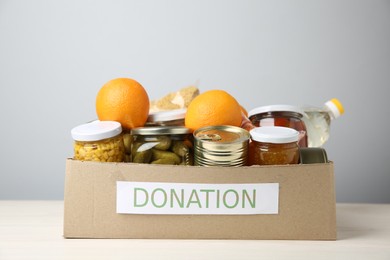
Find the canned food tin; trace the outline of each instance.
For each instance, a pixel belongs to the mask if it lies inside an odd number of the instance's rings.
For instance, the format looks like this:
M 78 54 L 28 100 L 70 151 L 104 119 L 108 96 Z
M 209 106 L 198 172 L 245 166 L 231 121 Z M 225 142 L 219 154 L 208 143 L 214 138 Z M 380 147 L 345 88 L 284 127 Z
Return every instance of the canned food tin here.
M 322 148 L 317 147 L 303 148 L 302 147 L 299 149 L 300 153 L 300 163 L 305 164 L 323 163 L 327 163 L 328 161 L 326 150 Z
M 229 126 L 209 126 L 198 129 L 194 133 L 194 164 L 200 166 L 228 166 L 232 167 L 245 166 L 247 163 L 249 140 L 250 136 L 248 131 L 239 127 Z

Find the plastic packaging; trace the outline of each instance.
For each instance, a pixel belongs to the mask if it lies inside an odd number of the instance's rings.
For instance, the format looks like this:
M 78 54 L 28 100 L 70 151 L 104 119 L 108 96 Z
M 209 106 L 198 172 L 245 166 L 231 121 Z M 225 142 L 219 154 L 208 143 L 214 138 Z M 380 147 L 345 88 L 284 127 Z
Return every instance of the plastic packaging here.
M 314 107 L 303 107 L 304 115 L 303 119 L 305 123 L 307 131 L 308 141 L 308 147 L 322 147 L 329 138 L 331 121 L 341 116 L 344 112 L 344 107 L 338 99 L 334 98 L 325 103 L 322 108 Z
M 241 125 L 240 127 L 248 131 L 248 132 L 253 129 L 255 128 L 255 127 L 246 115 L 242 112 L 241 111 L 242 118 Z
M 120 123 L 112 121 L 93 121 L 93 122 L 80 125 L 71 130 L 71 134 L 74 140 L 74 159 L 78 160 L 89 161 L 112 162 L 122 162 L 124 159 L 124 148 L 123 139 L 121 134 L 122 130 Z
M 299 163 L 299 148 L 298 144 L 299 132 L 291 128 L 274 126 L 256 127 L 250 131 L 252 141 L 249 145 L 249 165 L 272 165 L 295 164 Z

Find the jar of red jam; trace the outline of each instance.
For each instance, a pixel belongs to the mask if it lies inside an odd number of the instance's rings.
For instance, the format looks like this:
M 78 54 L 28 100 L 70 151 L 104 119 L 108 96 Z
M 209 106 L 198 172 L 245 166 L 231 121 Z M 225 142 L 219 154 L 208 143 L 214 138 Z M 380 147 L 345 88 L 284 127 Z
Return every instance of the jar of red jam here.
M 249 146 L 249 152 L 248 165 L 272 165 L 295 164 L 299 164 L 299 151 L 298 140 L 299 132 L 291 128 L 274 126 L 256 127 L 250 131 L 251 139 L 252 141 Z
M 253 125 L 257 127 L 270 126 L 278 126 L 291 128 L 297 130 L 300 134 L 298 143 L 300 147 L 308 147 L 307 132 L 306 127 L 303 118 L 303 111 L 299 107 L 288 105 L 272 105 L 266 106 L 258 107 L 249 111 L 248 116 Z

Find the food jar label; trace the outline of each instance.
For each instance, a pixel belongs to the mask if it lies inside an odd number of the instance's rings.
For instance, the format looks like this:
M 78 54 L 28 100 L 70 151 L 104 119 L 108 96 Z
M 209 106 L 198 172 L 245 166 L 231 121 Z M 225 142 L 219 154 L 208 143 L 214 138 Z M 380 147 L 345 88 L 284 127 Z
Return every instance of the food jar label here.
M 117 213 L 122 214 L 177 214 L 184 215 L 189 214 L 194 215 L 242 215 L 265 214 L 278 214 L 279 194 L 279 183 L 260 183 L 238 184 L 209 184 L 187 183 L 170 183 L 148 182 L 131 182 L 117 181 Z

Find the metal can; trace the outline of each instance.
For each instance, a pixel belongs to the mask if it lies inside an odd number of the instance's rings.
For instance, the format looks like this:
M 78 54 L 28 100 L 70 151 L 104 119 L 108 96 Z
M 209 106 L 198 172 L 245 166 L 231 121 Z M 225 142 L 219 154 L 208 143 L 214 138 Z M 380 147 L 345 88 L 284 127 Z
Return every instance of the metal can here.
M 209 127 L 204 127 L 197 130 L 193 133 L 194 137 L 194 165 L 203 166 L 222 166 L 233 167 L 244 166 L 247 164 L 249 141 L 250 136 L 248 131 L 239 127 L 231 126 L 207 126 Z
M 326 151 L 324 148 L 316 147 L 302 148 L 302 147 L 299 149 L 300 153 L 300 163 L 305 164 L 324 163 L 328 163 L 328 160 Z

